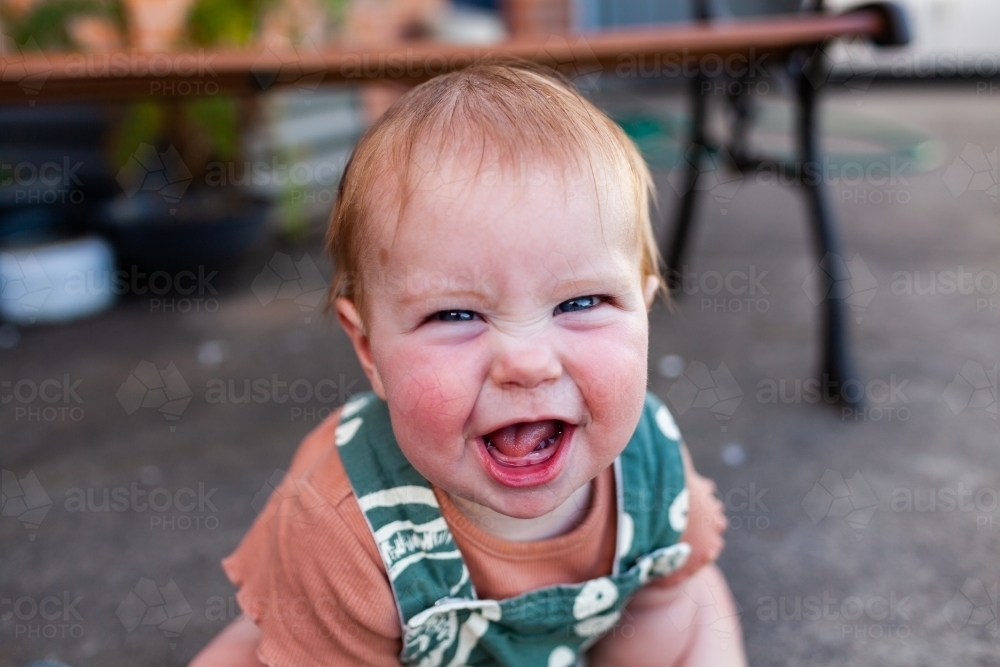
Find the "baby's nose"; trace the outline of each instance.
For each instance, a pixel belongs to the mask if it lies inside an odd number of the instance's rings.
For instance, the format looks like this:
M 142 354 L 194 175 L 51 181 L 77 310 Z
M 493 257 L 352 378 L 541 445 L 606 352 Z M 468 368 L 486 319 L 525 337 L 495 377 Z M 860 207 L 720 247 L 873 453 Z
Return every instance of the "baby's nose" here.
M 549 346 L 542 344 L 520 344 L 503 350 L 495 357 L 490 373 L 491 380 L 499 387 L 516 387 L 532 388 L 546 382 L 557 380 L 562 375 L 562 366 L 557 356 Z

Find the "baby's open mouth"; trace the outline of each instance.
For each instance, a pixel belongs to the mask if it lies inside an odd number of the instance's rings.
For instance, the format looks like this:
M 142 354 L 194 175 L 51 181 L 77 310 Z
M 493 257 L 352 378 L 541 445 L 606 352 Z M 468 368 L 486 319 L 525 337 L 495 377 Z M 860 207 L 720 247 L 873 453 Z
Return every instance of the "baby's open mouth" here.
M 564 423 L 559 420 L 544 420 L 532 422 L 521 422 L 503 427 L 483 436 L 487 451 L 495 461 L 506 466 L 519 467 L 543 463 L 553 456 L 558 449 L 558 444 L 563 435 Z

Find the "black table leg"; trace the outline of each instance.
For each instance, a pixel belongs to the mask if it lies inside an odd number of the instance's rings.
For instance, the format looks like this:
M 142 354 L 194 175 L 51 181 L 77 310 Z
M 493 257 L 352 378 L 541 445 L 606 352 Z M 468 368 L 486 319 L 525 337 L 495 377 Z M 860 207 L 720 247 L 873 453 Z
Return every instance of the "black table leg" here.
M 824 179 L 819 149 L 816 110 L 817 89 L 810 81 L 820 81 L 823 77 L 803 75 L 798 76 L 797 91 L 799 110 L 797 134 L 802 168 L 799 172 L 798 183 L 805 191 L 812 220 L 816 253 L 825 270 L 816 273 L 821 277 L 821 288 L 826 296 L 823 302 L 821 382 L 836 389 L 841 403 L 852 408 L 861 407 L 864 392 L 847 386 L 848 382 L 856 383 L 858 379 L 851 362 L 848 341 L 845 295 L 841 289 L 834 289 L 834 282 L 851 279 L 849 275 L 841 275 L 846 259 L 841 257 L 835 226 L 835 219 Z M 806 67 L 826 67 L 824 59 L 817 53 L 806 63 Z M 810 170 L 804 168 L 810 163 L 815 167 Z
M 682 265 L 690 231 L 697 194 L 696 188 L 705 154 L 707 140 L 705 126 L 707 107 L 706 76 L 699 73 L 692 80 L 691 96 L 693 105 L 692 114 L 691 140 L 685 158 L 687 162 L 683 193 L 676 216 L 672 236 L 661 252 L 666 262 L 666 273 L 668 285 L 673 293 L 680 292 L 682 285 Z

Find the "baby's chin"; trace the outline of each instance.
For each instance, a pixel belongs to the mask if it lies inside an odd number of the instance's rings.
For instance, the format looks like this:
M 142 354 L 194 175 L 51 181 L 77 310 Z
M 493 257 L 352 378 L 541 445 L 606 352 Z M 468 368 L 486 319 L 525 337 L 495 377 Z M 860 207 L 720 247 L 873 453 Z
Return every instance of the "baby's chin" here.
M 537 489 L 523 495 L 536 497 L 521 497 L 510 499 L 502 499 L 487 506 L 494 511 L 510 518 L 526 520 L 538 519 L 558 510 L 566 501 L 569 496 L 563 497 L 555 497 Z
M 582 481 L 578 486 L 561 480 L 537 487 L 515 489 L 508 488 L 493 482 L 487 482 L 484 487 L 468 493 L 452 493 L 463 499 L 509 518 L 523 520 L 539 519 L 561 510 L 571 512 L 577 510 L 575 506 L 571 508 L 564 507 L 578 489 L 590 482 Z

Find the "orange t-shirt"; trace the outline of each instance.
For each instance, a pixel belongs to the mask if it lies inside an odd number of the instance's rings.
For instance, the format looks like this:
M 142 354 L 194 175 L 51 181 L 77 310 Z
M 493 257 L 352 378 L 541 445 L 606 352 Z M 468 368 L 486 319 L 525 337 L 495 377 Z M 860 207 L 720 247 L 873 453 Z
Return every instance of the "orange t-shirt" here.
M 309 434 L 298 448 L 288 472 L 234 553 L 221 563 L 228 577 L 240 589 L 237 596 L 241 607 L 263 632 L 257 655 L 266 664 L 279 667 L 305 665 L 335 665 L 398 666 L 401 647 L 401 625 L 390 584 L 373 537 L 360 508 L 334 442 L 339 410 Z M 441 509 L 469 570 L 472 583 L 481 599 L 502 599 L 547 586 L 582 582 L 611 574 L 615 552 L 617 523 L 614 470 L 610 467 L 595 478 L 590 505 L 581 522 L 569 532 L 555 538 L 528 542 L 510 542 L 487 533 L 463 516 L 443 490 L 433 488 Z

